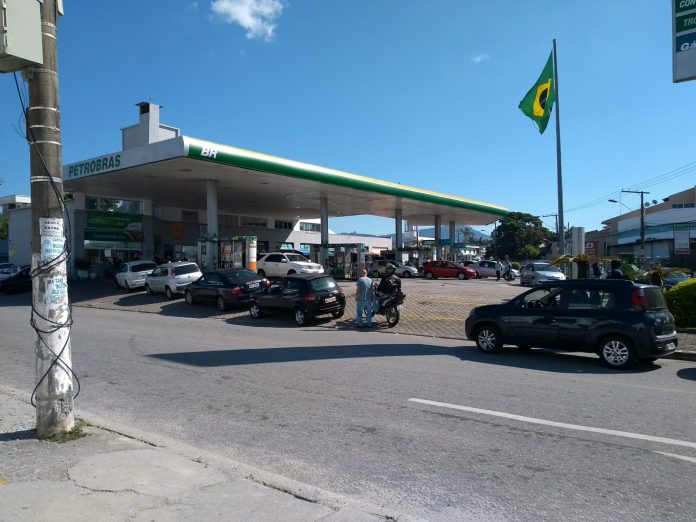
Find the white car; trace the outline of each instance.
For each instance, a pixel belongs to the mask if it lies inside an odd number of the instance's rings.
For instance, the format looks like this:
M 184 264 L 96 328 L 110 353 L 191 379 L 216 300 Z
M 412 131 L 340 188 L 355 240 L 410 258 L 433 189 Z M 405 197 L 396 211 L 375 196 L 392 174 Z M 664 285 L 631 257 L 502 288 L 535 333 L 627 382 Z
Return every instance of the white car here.
M 163 264 L 158 266 L 149 274 L 145 277 L 145 288 L 148 295 L 160 292 L 164 293 L 168 299 L 172 299 L 175 294 L 184 294 L 185 290 L 188 285 L 203 276 L 198 266 L 195 262 L 189 262 L 181 261 Z
M 311 262 L 307 258 L 300 254 L 288 252 L 274 252 L 263 255 L 257 262 L 257 272 L 260 276 L 267 277 L 280 277 L 295 274 L 324 274 L 324 268 L 319 264 Z
M 144 287 L 146 276 L 152 272 L 157 266 L 154 261 L 146 260 L 136 260 L 122 263 L 116 273 L 114 279 L 115 284 L 120 287 L 124 288 L 129 292 L 134 288 Z
M 557 267 L 546 262 L 533 262 L 524 266 L 520 273 L 520 285 L 524 286 L 528 284 L 532 286 L 536 286 L 541 283 L 551 281 L 558 281 L 566 279 L 564 273 Z
M 403 278 L 417 277 L 419 271 L 415 268 L 392 260 L 377 260 L 367 266 L 367 271 L 370 276 L 375 278 L 385 276 L 387 265 L 391 265 L 394 267 L 395 273 L 398 277 Z

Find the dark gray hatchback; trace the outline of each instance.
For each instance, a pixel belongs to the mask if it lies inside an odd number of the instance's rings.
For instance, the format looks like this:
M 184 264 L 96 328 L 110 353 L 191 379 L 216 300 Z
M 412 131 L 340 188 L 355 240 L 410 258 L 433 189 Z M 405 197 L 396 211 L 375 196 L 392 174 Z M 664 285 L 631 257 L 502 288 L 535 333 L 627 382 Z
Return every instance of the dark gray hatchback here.
M 465 323 L 466 337 L 475 341 L 480 351 L 492 353 L 500 350 L 504 344 L 511 344 L 523 349 L 534 347 L 597 353 L 603 362 L 611 368 L 628 369 L 640 360 L 655 360 L 676 351 L 678 341 L 674 319 L 669 311 L 661 290 L 657 287 L 625 280 L 599 280 L 577 279 L 543 284 L 503 304 L 482 306 L 473 309 Z

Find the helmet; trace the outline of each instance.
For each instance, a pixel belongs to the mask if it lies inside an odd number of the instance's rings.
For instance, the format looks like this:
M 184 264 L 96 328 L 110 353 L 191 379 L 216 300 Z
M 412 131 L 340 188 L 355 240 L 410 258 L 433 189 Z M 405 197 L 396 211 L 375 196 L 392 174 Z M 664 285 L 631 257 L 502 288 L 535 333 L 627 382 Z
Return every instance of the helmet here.
M 385 268 L 385 272 L 387 275 L 391 275 L 395 273 L 395 268 L 396 268 L 393 264 L 389 263 L 388 262 Z

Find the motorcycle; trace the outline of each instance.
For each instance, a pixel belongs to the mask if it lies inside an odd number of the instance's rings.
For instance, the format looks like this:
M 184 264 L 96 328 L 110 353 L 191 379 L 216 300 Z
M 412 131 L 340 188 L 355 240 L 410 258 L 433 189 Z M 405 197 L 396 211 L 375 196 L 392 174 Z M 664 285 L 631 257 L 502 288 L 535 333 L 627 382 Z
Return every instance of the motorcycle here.
M 398 323 L 400 319 L 400 311 L 402 308 L 406 296 L 403 292 L 399 291 L 398 292 L 386 294 L 376 294 L 376 305 L 373 310 L 372 314 L 373 316 L 377 314 L 382 315 L 386 318 L 388 328 L 394 328 Z

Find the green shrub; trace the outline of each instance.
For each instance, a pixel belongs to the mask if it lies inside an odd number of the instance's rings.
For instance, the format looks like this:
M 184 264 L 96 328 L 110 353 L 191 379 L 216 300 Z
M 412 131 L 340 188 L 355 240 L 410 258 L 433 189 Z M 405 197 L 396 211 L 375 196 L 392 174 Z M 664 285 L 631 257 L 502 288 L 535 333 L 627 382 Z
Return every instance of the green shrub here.
M 520 270 L 521 266 L 520 263 L 515 261 L 511 263 L 511 267 L 516 270 Z
M 696 279 L 693 278 L 682 282 L 673 287 L 664 294 L 670 311 L 675 318 L 676 325 L 679 327 L 696 327 Z

